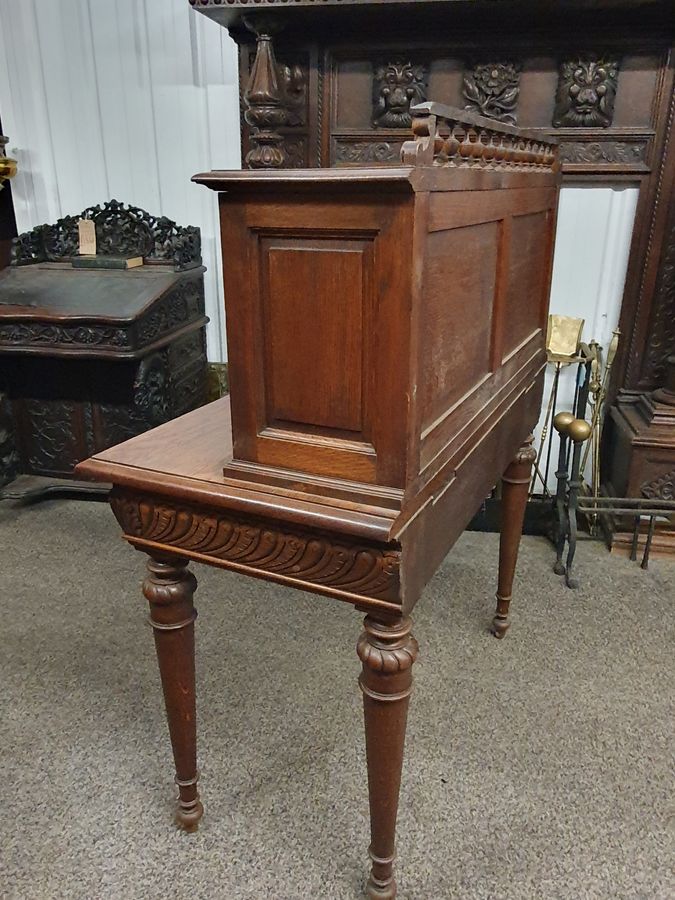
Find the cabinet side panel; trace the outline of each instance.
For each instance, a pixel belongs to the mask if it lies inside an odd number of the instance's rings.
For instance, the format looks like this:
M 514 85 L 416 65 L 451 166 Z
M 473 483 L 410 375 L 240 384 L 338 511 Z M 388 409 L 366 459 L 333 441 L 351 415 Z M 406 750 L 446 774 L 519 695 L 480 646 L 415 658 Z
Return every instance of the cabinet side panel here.
M 267 424 L 298 423 L 329 430 L 344 430 L 361 434 L 363 427 L 363 376 L 364 262 L 364 242 L 334 241 L 286 241 L 275 239 L 263 242 L 263 294 L 267 312 L 265 320 Z
M 424 432 L 472 387 L 489 373 L 493 309 L 496 285 L 499 223 L 493 221 L 435 232 L 429 235 L 427 247 L 427 272 L 423 297 L 422 352 L 420 368 L 420 382 L 422 426 Z
M 549 286 L 547 280 L 549 260 L 548 247 L 550 239 L 549 210 L 543 210 L 512 217 L 506 306 L 508 313 L 504 321 L 504 339 L 503 344 L 504 360 L 539 329 L 543 329 L 542 313 L 545 309 Z

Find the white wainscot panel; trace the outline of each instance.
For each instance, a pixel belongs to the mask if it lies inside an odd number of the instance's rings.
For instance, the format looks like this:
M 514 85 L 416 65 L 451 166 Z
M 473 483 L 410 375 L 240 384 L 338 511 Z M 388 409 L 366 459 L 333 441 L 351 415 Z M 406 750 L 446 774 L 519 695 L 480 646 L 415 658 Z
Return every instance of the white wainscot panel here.
M 551 314 L 582 318 L 585 322 L 582 338 L 586 343 L 595 338 L 606 353 L 614 329 L 618 324 L 638 193 L 638 187 L 603 186 L 571 186 L 561 188 L 550 306 Z M 578 366 L 563 367 L 560 378 L 556 409 L 572 410 Z M 553 382 L 554 366 L 548 366 L 545 385 L 544 406 L 535 434 L 538 448 L 548 400 Z M 554 436 L 547 484 L 551 492 L 555 491 L 555 471 L 557 467 L 558 439 Z M 590 478 L 590 456 L 585 474 Z M 542 486 L 538 479 L 536 489 L 540 493 Z M 546 460 L 544 452 L 542 471 Z

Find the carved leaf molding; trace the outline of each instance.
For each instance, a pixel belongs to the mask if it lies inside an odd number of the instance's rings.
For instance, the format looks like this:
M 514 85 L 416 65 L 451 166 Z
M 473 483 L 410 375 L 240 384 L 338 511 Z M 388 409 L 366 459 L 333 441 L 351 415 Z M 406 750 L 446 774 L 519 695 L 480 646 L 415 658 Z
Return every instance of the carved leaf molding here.
M 401 141 L 397 144 L 377 141 L 359 141 L 357 142 L 337 142 L 335 150 L 335 161 L 339 162 L 356 164 L 367 163 L 383 163 L 396 162 L 400 159 Z
M 293 580 L 399 604 L 399 579 L 400 551 L 364 544 L 350 545 L 330 536 L 279 526 L 275 523 L 237 518 L 226 512 L 216 512 L 189 506 L 170 506 L 147 496 L 113 492 L 111 503 L 116 518 L 127 535 L 210 557 Z
M 637 143 L 622 141 L 587 141 L 563 141 L 560 145 L 560 160 L 564 163 L 598 164 L 603 163 L 629 165 L 633 165 L 645 162 L 647 147 L 646 143 Z

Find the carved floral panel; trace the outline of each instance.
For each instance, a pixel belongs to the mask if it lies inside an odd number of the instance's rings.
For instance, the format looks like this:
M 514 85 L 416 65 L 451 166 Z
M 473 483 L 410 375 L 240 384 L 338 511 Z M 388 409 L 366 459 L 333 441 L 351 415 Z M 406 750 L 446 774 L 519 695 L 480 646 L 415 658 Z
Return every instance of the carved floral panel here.
M 463 82 L 463 96 L 466 102 L 465 109 L 513 125 L 517 124 L 516 108 L 518 100 L 521 65 L 515 62 L 478 63 L 465 72 Z

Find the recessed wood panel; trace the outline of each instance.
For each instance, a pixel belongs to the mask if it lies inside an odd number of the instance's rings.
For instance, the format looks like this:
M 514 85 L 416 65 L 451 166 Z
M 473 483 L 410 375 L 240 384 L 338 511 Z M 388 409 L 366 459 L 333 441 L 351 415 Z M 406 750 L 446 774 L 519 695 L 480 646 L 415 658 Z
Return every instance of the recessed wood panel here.
M 427 428 L 489 372 L 493 303 L 495 295 L 499 224 L 495 221 L 429 234 L 427 249 L 427 267 L 421 323 L 423 333 L 419 391 L 421 400 L 423 428 Z
M 542 325 L 543 292 L 548 289 L 547 277 L 548 271 L 548 247 L 550 240 L 550 230 L 547 211 L 512 217 L 505 315 L 503 319 L 504 336 L 503 343 L 504 359 L 508 356 Z
M 366 300 L 364 295 L 366 242 L 345 241 L 294 240 L 263 242 L 263 280 L 265 350 L 267 359 L 265 385 L 268 424 L 289 423 L 360 433 L 363 427 L 363 322 Z

